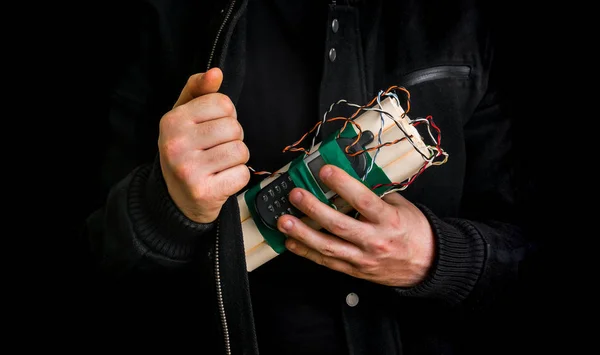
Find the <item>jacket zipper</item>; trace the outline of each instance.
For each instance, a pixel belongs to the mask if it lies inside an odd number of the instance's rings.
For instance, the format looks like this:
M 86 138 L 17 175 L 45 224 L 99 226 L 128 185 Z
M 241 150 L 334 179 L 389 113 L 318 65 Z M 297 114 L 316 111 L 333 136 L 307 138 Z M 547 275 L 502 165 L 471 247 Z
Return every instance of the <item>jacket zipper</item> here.
M 230 17 L 236 2 L 236 0 L 233 0 L 230 4 L 225 17 L 216 35 L 210 54 L 206 70 L 208 71 L 211 67 L 211 66 L 217 46 L 220 36 L 224 28 Z
M 454 66 L 450 65 L 438 66 L 415 71 L 407 74 L 402 77 L 402 85 L 406 87 L 413 86 L 428 81 L 449 78 L 468 79 L 470 75 L 471 69 L 469 66 L 463 65 L 458 65 Z
M 217 298 L 220 318 L 224 336 L 225 347 L 225 351 L 227 355 L 231 355 L 230 336 L 229 336 L 227 320 L 226 316 L 223 296 L 220 270 L 219 255 L 219 240 L 220 222 L 218 219 L 216 222 L 217 226 L 215 244 L 215 274 L 217 294 Z
M 223 332 L 223 336 L 225 345 L 225 355 L 232 355 L 230 339 L 222 289 L 222 283 L 221 279 L 219 255 L 220 253 L 219 243 L 220 235 L 220 222 L 218 218 L 216 222 L 217 226 L 215 244 L 214 262 L 215 278 L 217 294 L 217 299 L 220 319 Z M 207 64 L 207 72 L 211 67 L 217 46 L 222 32 L 230 18 L 236 2 L 236 0 L 231 1 L 231 2 L 224 19 L 215 37 Z

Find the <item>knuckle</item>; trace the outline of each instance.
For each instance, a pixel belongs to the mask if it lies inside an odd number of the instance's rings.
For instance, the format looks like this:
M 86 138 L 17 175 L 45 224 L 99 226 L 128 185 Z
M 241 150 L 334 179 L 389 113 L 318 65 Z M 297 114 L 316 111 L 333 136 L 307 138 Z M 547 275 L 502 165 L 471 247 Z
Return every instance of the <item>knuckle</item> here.
M 359 210 L 363 211 L 364 210 L 370 210 L 374 208 L 378 208 L 375 205 L 377 201 L 374 197 L 374 196 L 368 193 L 360 193 L 357 197 L 355 203 L 355 207 Z
M 241 139 L 239 140 L 243 140 L 244 136 L 244 131 L 242 125 L 236 120 L 235 119 L 236 125 L 236 133 L 235 137 Z
M 353 267 L 348 267 L 345 271 L 347 274 L 355 278 L 363 278 L 364 276 L 357 268 Z
M 358 268 L 362 274 L 371 275 L 371 274 L 375 274 L 378 267 L 378 264 L 376 260 L 369 258 L 365 258 L 360 260 L 357 264 Z
M 205 201 L 211 200 L 209 196 L 207 196 L 207 191 L 210 191 L 210 189 L 206 189 L 202 187 L 196 187 L 191 189 L 190 189 L 189 193 L 192 200 L 195 204 L 200 206 L 204 205 Z
M 190 181 L 192 178 L 194 169 L 191 166 L 191 164 L 179 164 L 172 167 L 172 173 L 175 177 L 177 179 L 180 181 Z
M 174 126 L 175 122 L 183 109 L 181 107 L 183 106 L 177 106 L 177 107 L 173 109 L 167 113 L 160 119 L 159 124 L 159 131 L 161 132 L 165 132 L 170 131 L 173 126 Z
M 303 256 L 303 257 L 311 259 L 310 258 L 310 250 L 307 248 L 303 248 L 300 250 L 302 250 L 299 255 Z M 315 261 L 317 261 L 316 259 Z
M 229 96 L 226 95 L 221 93 L 216 93 L 216 97 L 218 104 L 220 107 L 224 112 L 225 116 L 227 116 L 234 117 L 236 112 L 235 106 L 231 100 Z
M 229 196 L 235 193 L 243 188 L 249 182 L 250 178 L 250 173 L 248 169 L 244 166 L 238 166 L 233 168 L 235 171 L 234 173 L 229 175 L 229 177 L 221 180 L 219 186 L 219 190 L 225 196 Z
M 389 225 L 392 230 L 400 231 L 405 229 L 406 227 L 406 223 L 405 225 L 403 215 L 398 209 L 394 209 L 393 213 L 390 213 L 390 215 L 389 219 L 390 223 Z
M 172 137 L 172 138 L 161 140 L 159 145 L 159 149 L 162 155 L 168 159 L 171 159 L 179 155 L 183 152 L 185 144 L 183 142 L 181 138 L 176 138 Z
M 228 131 L 232 139 L 241 139 L 243 136 L 243 130 L 241 124 L 234 118 L 229 117 L 225 119 L 225 123 Z
M 338 218 L 339 219 L 335 219 L 332 221 L 331 230 L 332 233 L 338 235 L 347 235 L 350 230 L 347 222 L 343 220 Z
M 236 192 L 243 188 L 249 181 L 251 176 L 249 170 L 244 166 L 235 167 L 236 171 L 228 181 L 224 181 L 223 184 L 224 184 L 223 189 L 226 189 L 226 191 L 231 191 Z
M 325 256 L 321 255 L 320 255 L 315 259 L 317 259 L 316 261 L 319 265 L 323 266 L 328 267 L 328 260 Z
M 373 240 L 372 240 L 370 244 L 372 250 L 377 254 L 387 254 L 390 250 L 390 246 L 389 242 L 385 239 L 382 239 L 378 238 Z
M 248 170 L 246 166 L 240 166 L 239 171 L 237 175 L 236 182 L 239 182 L 240 185 L 245 186 L 249 181 L 251 177 L 250 171 Z
M 238 157 L 240 161 L 244 162 L 244 163 L 248 161 L 250 156 L 249 150 L 245 143 L 241 140 L 237 140 L 233 142 L 231 149 L 234 156 Z
M 326 256 L 332 257 L 336 255 L 336 251 L 332 241 L 327 241 L 323 246 L 321 250 L 321 253 Z

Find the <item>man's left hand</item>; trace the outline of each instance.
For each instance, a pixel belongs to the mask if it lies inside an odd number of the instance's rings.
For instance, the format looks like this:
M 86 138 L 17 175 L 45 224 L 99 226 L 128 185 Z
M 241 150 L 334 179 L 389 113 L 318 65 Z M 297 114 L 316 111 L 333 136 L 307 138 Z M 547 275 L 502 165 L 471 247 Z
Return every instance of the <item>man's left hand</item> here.
M 287 214 L 278 221 L 279 230 L 287 235 L 286 246 L 290 251 L 331 269 L 339 271 L 355 277 L 390 286 L 407 287 L 416 285 L 425 278 L 433 262 L 435 250 L 433 233 L 429 223 L 421 211 L 413 204 L 397 193 L 391 193 L 381 198 L 360 182 L 341 169 L 332 165 L 325 165 L 320 172 L 321 180 L 354 208 L 361 216 L 357 219 L 344 214 L 323 203 L 308 191 L 298 188 L 292 190 L 288 198 L 296 207 L 325 229 L 320 231 L 313 229 L 299 219 Z

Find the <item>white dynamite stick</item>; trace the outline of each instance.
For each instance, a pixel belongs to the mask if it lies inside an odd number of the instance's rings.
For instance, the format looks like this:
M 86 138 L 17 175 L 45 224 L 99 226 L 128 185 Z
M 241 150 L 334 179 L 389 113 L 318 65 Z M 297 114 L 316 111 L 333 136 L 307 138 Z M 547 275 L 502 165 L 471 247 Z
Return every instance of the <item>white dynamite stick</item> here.
M 377 156 L 376 163 L 387 176 L 389 180 L 399 182 L 407 180 L 417 173 L 426 162 L 424 156 L 431 155 L 417 130 L 408 121 L 408 115 L 403 115 L 404 111 L 397 101 L 389 97 L 381 101 L 381 110 L 391 114 L 396 122 L 386 115 L 373 110 L 364 111 L 353 121 L 360 126 L 363 132 L 369 130 L 374 134 L 374 140 L 363 148 L 367 149 L 379 145 L 378 134 L 382 129 L 381 142 L 392 142 L 406 136 L 398 127 L 396 121 L 408 134 L 413 144 L 406 139 L 390 146 L 382 147 Z M 246 259 L 248 271 L 252 271 L 279 255 L 276 251 L 272 249 L 262 235 L 253 218 L 245 199 L 246 190 L 238 196 Z M 338 196 L 332 201 L 340 212 L 349 213 L 353 210 L 351 206 Z M 261 188 L 277 178 L 279 174 L 287 171 L 291 167 L 289 163 L 260 183 Z M 305 215 L 302 220 L 310 226 L 316 229 L 320 229 L 319 225 Z M 320 144 L 315 144 L 311 151 L 311 153 L 319 148 Z M 367 152 L 374 158 L 376 150 Z

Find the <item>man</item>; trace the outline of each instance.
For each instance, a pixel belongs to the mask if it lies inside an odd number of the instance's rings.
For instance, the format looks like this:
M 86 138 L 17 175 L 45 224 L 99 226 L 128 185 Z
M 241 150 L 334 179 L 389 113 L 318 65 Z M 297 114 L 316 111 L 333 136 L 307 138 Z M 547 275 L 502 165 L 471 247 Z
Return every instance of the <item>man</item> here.
M 526 257 L 529 245 L 520 225 L 519 164 L 514 150 L 513 121 L 504 108 L 503 74 L 490 10 L 475 1 L 410 1 L 286 2 L 280 1 L 178 2 L 141 1 L 132 22 L 132 49 L 112 92 L 104 176 L 110 189 L 104 206 L 87 219 L 86 230 L 100 275 L 110 282 L 123 279 L 136 289 L 135 296 L 111 295 L 136 315 L 126 316 L 119 323 L 166 340 L 170 326 L 184 330 L 176 337 L 197 344 L 201 354 L 443 354 L 493 353 L 513 343 L 489 343 L 505 338 L 495 333 L 510 316 L 512 293 L 518 289 L 519 265 Z M 281 150 L 310 129 L 331 104 L 342 98 L 361 105 L 392 85 L 402 85 L 411 92 L 411 114 L 417 117 L 433 116 L 443 135 L 442 146 L 451 155 L 448 163 L 425 172 L 405 191 L 380 198 L 340 169 L 327 165 L 319 174 L 325 183 L 355 207 L 362 217 L 355 219 L 333 210 L 299 188 L 289 194 L 293 204 L 326 228 L 317 232 L 290 215 L 279 219 L 278 228 L 287 235 L 287 251 L 252 272 L 247 273 L 236 195 L 260 181 L 247 167 L 275 171 L 296 157 Z M 340 127 L 324 126 L 320 139 Z

